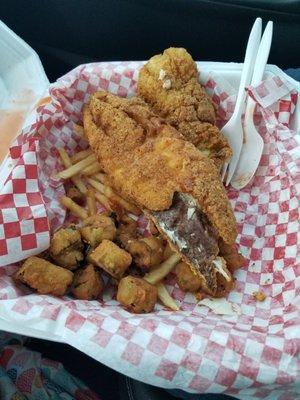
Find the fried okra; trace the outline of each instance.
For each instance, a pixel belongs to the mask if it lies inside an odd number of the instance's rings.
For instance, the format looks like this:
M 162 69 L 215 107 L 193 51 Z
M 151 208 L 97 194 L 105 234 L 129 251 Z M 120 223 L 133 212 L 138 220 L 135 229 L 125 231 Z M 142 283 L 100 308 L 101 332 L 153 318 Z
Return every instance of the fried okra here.
M 35 257 L 30 257 L 25 261 L 20 269 L 15 274 L 13 278 L 29 286 L 34 289 L 39 293 L 44 294 L 50 294 L 58 296 L 64 295 L 71 284 L 73 279 L 73 274 L 71 271 L 55 265 L 41 258 L 33 256 Z
M 110 240 L 114 240 L 116 233 L 116 228 L 113 219 L 105 215 L 100 214 L 87 218 L 80 229 L 81 236 L 84 241 L 91 245 L 93 248 L 97 246 L 105 239 Z
M 55 232 L 52 239 L 50 243 L 50 247 L 49 251 L 52 258 L 56 263 L 62 267 L 72 270 L 77 268 L 79 262 L 83 260 L 84 256 L 83 252 L 84 246 L 81 240 L 81 236 L 79 232 L 75 226 L 72 225 L 67 228 L 63 228 Z
M 81 269 L 75 272 L 72 286 L 71 291 L 74 296 L 75 297 L 82 300 L 90 300 L 99 298 L 103 292 L 104 284 L 100 273 L 93 265 L 89 264 L 83 269 Z
M 177 279 L 177 283 L 181 290 L 182 290 L 186 292 L 195 292 L 199 290 L 203 284 L 203 280 L 200 276 L 195 274 L 191 269 L 189 265 L 183 262 L 179 262 L 176 266 L 174 271 Z
M 131 220 L 126 223 L 122 223 L 118 228 L 117 233 L 117 241 L 122 247 L 126 248 L 127 245 L 129 240 L 134 240 L 138 238 L 137 223 L 136 221 Z
M 129 275 L 121 279 L 118 286 L 117 296 L 117 300 L 127 309 L 132 312 L 137 313 L 148 313 L 153 311 L 155 305 L 157 300 L 157 291 L 156 287 L 150 284 L 141 278 L 135 277 Z
M 130 265 L 132 261 L 131 255 L 126 251 L 117 246 L 116 244 L 109 240 L 104 239 L 98 247 L 97 247 L 89 254 L 88 259 L 91 263 L 101 268 L 114 278 L 120 279 L 124 273 Z
M 145 269 L 150 269 L 155 266 L 159 264 L 163 261 L 163 250 L 164 248 L 162 239 L 154 236 L 149 237 L 141 238 L 138 239 L 128 240 L 127 244 L 125 248 L 132 256 L 135 263 L 138 267 Z

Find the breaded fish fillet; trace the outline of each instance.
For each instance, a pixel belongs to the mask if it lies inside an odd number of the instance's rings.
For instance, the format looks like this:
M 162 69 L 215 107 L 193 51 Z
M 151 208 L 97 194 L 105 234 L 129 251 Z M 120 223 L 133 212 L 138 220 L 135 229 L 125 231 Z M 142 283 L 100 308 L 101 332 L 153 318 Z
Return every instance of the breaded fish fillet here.
M 220 132 L 218 128 L 214 125 L 216 120 L 214 107 L 212 102 L 200 84 L 196 65 L 189 53 L 184 48 L 169 48 L 162 53 L 151 58 L 142 68 L 139 74 L 138 85 L 138 94 L 153 108 L 154 112 L 161 116 L 170 124 L 178 130 L 187 140 L 191 142 L 200 150 L 214 160 L 217 166 L 220 167 L 224 161 L 230 158 L 232 153 L 229 145 L 226 139 Z
M 206 281 L 210 281 L 208 290 L 213 294 L 217 291 L 216 274 L 212 262 L 218 253 L 218 238 L 221 237 L 225 243 L 232 244 L 236 238 L 236 224 L 232 209 L 220 179 L 218 171 L 213 161 L 206 157 L 173 128 L 155 115 L 143 101 L 137 98 L 125 99 L 103 92 L 98 92 L 92 95 L 90 102 L 84 109 L 84 128 L 91 147 L 97 155 L 101 166 L 107 174 L 113 187 L 125 197 L 139 206 L 152 218 L 158 227 L 185 256 L 194 269 L 204 274 L 209 270 Z M 186 227 L 190 225 L 197 228 L 190 232 Z M 184 213 L 183 224 L 179 221 Z M 199 243 L 196 250 L 194 242 Z M 198 236 L 191 239 L 193 233 Z M 193 247 L 189 244 L 193 239 Z M 196 266 L 194 260 L 198 260 Z

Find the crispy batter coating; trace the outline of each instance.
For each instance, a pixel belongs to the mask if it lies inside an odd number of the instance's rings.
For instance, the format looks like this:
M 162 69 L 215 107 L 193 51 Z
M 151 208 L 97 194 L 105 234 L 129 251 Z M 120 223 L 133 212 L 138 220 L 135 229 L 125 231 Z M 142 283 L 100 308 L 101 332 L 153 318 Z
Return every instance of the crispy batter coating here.
M 184 136 L 186 140 L 190 141 L 202 151 L 216 162 L 219 166 L 232 155 L 230 147 L 225 137 L 220 133 L 219 129 L 215 126 L 215 112 L 213 104 L 200 83 L 196 64 L 188 52 L 182 48 L 169 48 L 162 53 L 151 58 L 142 68 L 139 74 L 138 87 L 138 92 L 145 101 L 150 104 L 154 111 L 180 132 Z
M 256 291 L 258 292 L 253 292 L 253 296 L 257 301 L 262 302 L 267 298 L 265 297 L 267 297 L 265 293 L 261 291 Z
M 98 214 L 90 217 L 86 219 L 83 223 L 82 227 L 80 228 L 80 232 L 83 240 L 94 248 L 100 244 L 102 240 L 106 239 L 109 240 L 114 240 L 116 233 L 116 228 L 113 219 L 107 216 L 102 214 Z
M 117 246 L 117 245 L 109 240 L 104 239 L 101 243 L 96 249 L 89 254 L 88 260 L 95 265 L 101 268 L 113 277 L 119 280 L 128 268 L 132 261 L 131 255 L 126 251 Z
M 219 254 L 225 259 L 226 263 L 227 266 L 231 273 L 232 273 L 237 269 L 242 267 L 244 263 L 245 259 L 244 258 L 237 250 L 235 246 L 236 245 L 229 245 L 225 243 L 222 239 L 220 239 L 218 244 L 219 248 Z
M 122 305 L 130 311 L 136 313 L 148 313 L 153 311 L 155 304 L 157 300 L 157 291 L 156 287 L 147 282 L 141 278 L 135 277 L 129 275 L 121 279 L 118 286 L 117 299 Z
M 134 240 L 138 238 L 139 236 L 137 228 L 137 222 L 132 220 L 128 222 L 120 224 L 117 230 L 117 242 L 122 246 L 120 247 L 126 248 L 127 245 L 129 240 Z
M 234 243 L 237 234 L 235 219 L 225 191 L 219 176 L 218 170 L 213 161 L 204 156 L 193 144 L 185 141 L 180 133 L 153 114 L 148 106 L 139 98 L 123 99 L 105 92 L 98 92 L 92 95 L 89 106 L 84 108 L 84 127 L 91 147 L 97 155 L 100 163 L 116 190 L 142 208 L 150 210 L 164 210 L 171 207 L 174 192 L 182 192 L 192 196 L 226 243 Z
M 25 261 L 20 269 L 14 274 L 14 279 L 18 280 L 36 290 L 42 294 L 51 294 L 57 296 L 61 296 L 65 294 L 73 279 L 73 273 L 64 268 L 55 265 L 39 257 L 29 257 Z
M 81 269 L 75 272 L 71 290 L 72 294 L 77 298 L 83 300 L 88 300 L 97 299 L 101 296 L 104 287 L 104 283 L 101 276 L 100 271 L 96 270 L 96 269 L 93 265 L 89 264 L 83 269 Z
M 176 265 L 176 266 L 174 271 L 177 279 L 177 283 L 181 290 L 188 292 L 195 292 L 199 290 L 205 283 L 203 279 L 199 274 L 195 274 L 191 269 L 191 268 L 187 263 L 181 262 Z
M 217 274 L 217 279 L 218 289 L 216 293 L 215 292 L 214 297 L 218 298 L 222 298 L 227 296 L 227 294 L 233 290 L 234 290 L 235 284 L 235 282 L 233 278 L 229 281 L 224 278 L 225 277 L 220 274 Z
M 84 256 L 83 251 L 83 244 L 81 240 L 81 236 L 75 225 L 72 225 L 67 228 L 63 228 L 55 232 L 52 238 L 50 243 L 50 247 L 49 251 L 52 258 L 57 264 L 65 268 L 72 270 L 77 268 L 79 262 L 83 260 Z
M 164 248 L 162 239 L 154 236 L 136 239 L 130 239 L 127 243 L 125 248 L 132 256 L 134 262 L 136 266 L 147 270 L 159 264 L 163 261 L 163 250 Z

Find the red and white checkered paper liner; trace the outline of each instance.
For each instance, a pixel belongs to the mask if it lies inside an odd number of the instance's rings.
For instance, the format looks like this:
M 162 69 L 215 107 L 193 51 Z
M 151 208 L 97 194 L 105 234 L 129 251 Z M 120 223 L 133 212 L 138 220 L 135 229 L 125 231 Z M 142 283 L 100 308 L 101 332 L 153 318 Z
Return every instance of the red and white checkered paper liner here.
M 76 301 L 67 297 L 62 299 L 33 294 L 14 285 L 10 276 L 17 267 L 9 266 L 0 268 L 0 318 L 24 327 L 24 335 L 34 328 L 43 338 L 43 332 L 49 332 L 107 365 L 125 374 L 148 383 L 167 388 L 179 388 L 189 392 L 223 392 L 242 399 L 262 398 L 286 400 L 300 398 L 299 350 L 300 346 L 299 289 L 300 248 L 299 241 L 300 138 L 288 128 L 289 120 L 294 110 L 297 96 L 288 83 L 278 77 L 273 77 L 256 88 L 248 88 L 249 92 L 264 109 L 258 105 L 255 118 L 257 126 L 264 139 L 265 147 L 258 171 L 251 185 L 240 191 L 229 189 L 229 195 L 237 218 L 239 234 L 237 240 L 240 250 L 247 260 L 245 267 L 236 273 L 236 288 L 227 299 L 240 307 L 242 313 L 231 316 L 217 316 L 205 307 L 197 305 L 193 296 L 182 292 L 169 280 L 168 287 L 180 306 L 180 312 L 169 312 L 158 306 L 154 313 L 143 315 L 133 315 L 125 311 L 107 295 L 101 302 Z M 37 253 L 49 244 L 48 216 L 51 225 L 58 226 L 63 222 L 65 215 L 58 205 L 58 198 L 63 192 L 63 183 L 53 180 L 53 172 L 58 169 L 56 147 L 63 146 L 71 153 L 87 145 L 72 133 L 72 124 L 81 120 L 82 105 L 95 90 L 104 89 L 122 96 L 132 96 L 135 92 L 140 63 L 134 62 L 91 64 L 78 67 L 60 79 L 50 87 L 52 102 L 38 109 L 36 123 L 25 129 L 11 149 L 11 155 L 16 165 L 0 194 L 0 261 L 2 265 Z M 234 106 L 235 96 L 225 91 L 221 81 L 212 75 L 205 84 L 219 108 L 219 124 L 223 123 L 231 114 Z M 268 296 L 264 302 L 256 302 L 251 293 L 261 290 Z

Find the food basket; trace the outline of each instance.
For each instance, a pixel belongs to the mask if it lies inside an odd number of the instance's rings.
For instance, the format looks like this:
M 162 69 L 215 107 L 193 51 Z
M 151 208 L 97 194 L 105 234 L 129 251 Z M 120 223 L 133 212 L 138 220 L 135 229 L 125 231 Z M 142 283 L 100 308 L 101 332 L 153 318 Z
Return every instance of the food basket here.
M 35 337 L 67 343 L 115 370 L 147 383 L 166 388 L 177 388 L 193 393 L 226 393 L 242 399 L 267 398 L 272 393 L 272 399 L 295 399 L 300 395 L 299 348 L 299 264 L 300 137 L 298 133 L 300 126 L 299 104 L 297 97 L 300 85 L 275 66 L 268 65 L 262 85 L 265 93 L 270 89 L 269 97 L 264 96 L 259 88 L 249 88 L 249 92 L 263 108 L 257 108 L 256 123 L 265 141 L 264 153 L 254 181 L 239 193 L 230 187 L 228 192 L 238 223 L 238 242 L 240 250 L 246 259 L 246 265 L 236 272 L 236 288 L 226 300 L 208 301 L 199 305 L 192 294 L 183 294 L 170 278 L 167 286 L 180 307 L 180 312 L 171 312 L 159 305 L 152 314 L 136 315 L 127 312 L 108 294 L 100 301 L 79 301 L 68 297 L 60 298 L 37 294 L 14 285 L 11 276 L 17 267 L 14 263 L 49 247 L 49 224 L 54 228 L 62 224 L 65 217 L 58 200 L 64 189 L 53 177 L 53 171 L 59 167 L 56 146 L 62 146 L 71 153 L 86 145 L 73 132 L 73 124 L 81 121 L 82 105 L 96 89 L 103 89 L 122 96 L 130 96 L 135 93 L 136 83 L 141 62 L 105 62 L 79 66 L 49 86 L 41 65 L 31 88 L 37 87 L 45 101 L 34 102 L 21 132 L 11 147 L 9 155 L 1 168 L 2 186 L 0 192 L 0 329 Z M 218 105 L 219 124 L 231 116 L 242 65 L 233 63 L 199 62 L 201 80 Z M 252 294 L 261 289 L 267 296 L 264 302 L 257 302 Z M 21 58 L 16 64 L 22 64 Z

